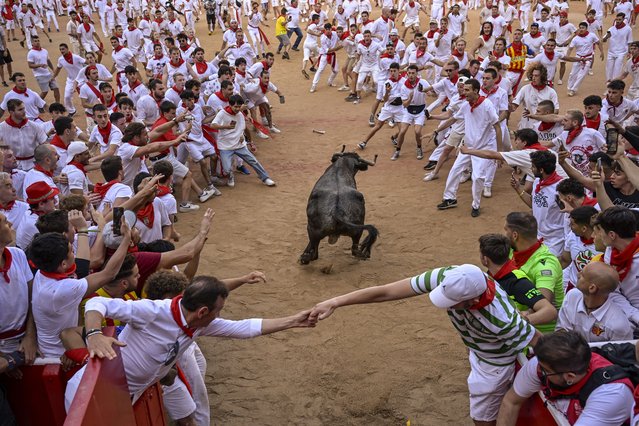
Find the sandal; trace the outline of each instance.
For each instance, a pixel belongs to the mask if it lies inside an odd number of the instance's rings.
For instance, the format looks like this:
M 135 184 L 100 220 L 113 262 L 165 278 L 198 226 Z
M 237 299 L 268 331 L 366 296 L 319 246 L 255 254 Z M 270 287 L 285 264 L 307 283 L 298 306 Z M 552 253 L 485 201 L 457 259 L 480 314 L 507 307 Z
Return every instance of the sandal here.
M 305 79 L 309 80 L 310 78 L 310 77 L 306 70 L 303 70 L 301 71 L 303 75 L 305 78 Z

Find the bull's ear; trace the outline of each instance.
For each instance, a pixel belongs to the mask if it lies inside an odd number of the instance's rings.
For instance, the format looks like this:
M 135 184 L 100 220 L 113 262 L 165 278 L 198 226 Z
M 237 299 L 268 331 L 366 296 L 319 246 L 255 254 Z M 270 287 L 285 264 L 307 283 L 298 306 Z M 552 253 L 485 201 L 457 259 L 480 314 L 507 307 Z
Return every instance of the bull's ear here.
M 331 162 L 334 163 L 338 158 L 342 156 L 341 154 L 337 153 L 335 155 L 334 153 L 331 159 Z

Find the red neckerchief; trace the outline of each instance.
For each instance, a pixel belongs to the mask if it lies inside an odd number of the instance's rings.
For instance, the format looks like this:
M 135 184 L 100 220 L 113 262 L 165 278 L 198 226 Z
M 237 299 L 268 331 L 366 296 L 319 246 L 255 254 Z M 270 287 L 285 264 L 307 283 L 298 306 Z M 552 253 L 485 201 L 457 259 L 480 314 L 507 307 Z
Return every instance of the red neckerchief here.
M 539 132 L 540 131 L 546 131 L 554 127 L 555 123 L 551 122 L 545 122 L 541 121 L 538 127 Z
M 154 223 L 154 209 L 153 200 L 145 206 L 137 211 L 136 215 L 139 220 L 148 228 L 152 228 Z
M 601 122 L 601 116 L 598 112 L 596 119 L 590 119 L 586 118 L 586 122 L 585 127 L 593 129 L 598 130 L 600 126 Z
M 240 47 L 245 43 L 244 40 L 236 40 L 236 48 L 239 48 Z
M 464 51 L 460 52 L 459 53 L 457 49 L 453 49 L 451 54 L 456 57 L 460 59 L 463 58 L 465 52 Z
M 492 34 L 482 34 L 481 36 L 486 43 L 492 36 Z
M 157 18 L 153 21 L 155 22 L 159 25 L 162 24 L 163 20 L 164 22 L 163 18 Z
M 188 337 L 193 338 L 193 335 L 196 330 L 195 328 L 190 328 L 183 324 L 182 320 L 182 316 L 180 310 L 180 301 L 183 296 L 179 295 L 172 299 L 171 304 L 171 313 L 174 320 L 179 327 Z
M 186 46 L 187 47 L 181 47 L 180 45 L 180 51 L 181 49 L 184 53 L 185 52 L 191 47 L 188 43 Z
M 537 33 L 533 35 L 534 34 L 530 33 L 528 34 L 532 37 L 530 38 L 538 38 L 542 36 L 542 34 L 539 30 Z
M 407 78 L 405 81 L 405 86 L 410 89 L 413 89 L 418 86 L 419 82 L 419 79 L 416 79 L 414 83 L 410 83 L 410 79 Z
M 63 57 L 69 64 L 73 64 L 73 56 L 72 52 L 68 52 L 65 56 L 64 54 Z
M 123 49 L 125 47 L 121 45 L 117 45 L 114 49 L 115 54 L 116 53 Z
M 350 33 L 347 31 L 341 34 L 343 35 L 340 38 L 340 40 L 344 40 L 349 37 L 350 37 Z
M 482 96 L 479 96 L 479 97 L 474 104 L 471 104 L 471 112 L 473 112 L 475 108 L 482 104 L 483 102 L 486 98 Z
M 507 263 L 506 263 L 501 267 L 499 271 L 494 274 L 489 274 L 493 279 L 499 280 L 508 274 L 517 269 L 517 265 L 515 263 L 512 259 L 509 259 Z
M 440 35 L 444 35 L 447 34 L 448 30 L 448 28 L 444 30 L 442 30 L 440 31 Z
M 246 71 L 242 71 L 238 68 L 236 68 L 236 74 L 237 74 L 244 78 L 246 77 Z
M 135 29 L 135 27 L 133 27 L 129 26 L 128 29 L 130 31 L 134 31 Z
M 176 85 L 175 85 L 171 87 L 173 88 L 172 89 L 179 95 L 181 95 L 184 90 L 184 88 L 183 88 L 180 90 L 178 89 Z
M 525 149 L 531 149 L 539 151 L 547 151 L 548 149 L 548 148 L 544 146 L 537 142 L 538 143 L 531 144 L 525 147 Z
M 388 17 L 381 16 L 381 17 L 385 23 L 387 23 L 389 19 Z
M 15 93 L 22 95 L 25 95 L 25 97 L 28 97 L 27 88 L 21 90 L 14 86 L 12 89 Z
M 0 272 L 5 280 L 7 284 L 10 284 L 10 278 L 8 274 L 8 272 L 11 267 L 12 261 L 12 257 L 11 253 L 9 249 L 5 247 L 3 252 L 3 256 L 5 261 L 4 266 L 3 268 L 0 268 Z
M 266 61 L 261 61 L 262 65 L 263 65 L 263 69 L 264 71 L 268 71 L 270 68 L 270 67 L 267 63 Z
M 26 118 L 19 123 L 15 123 L 10 116 L 5 120 L 6 123 L 12 127 L 20 129 L 26 125 L 28 121 L 28 119 Z
M 222 101 L 228 103 L 229 101 L 229 99 L 225 97 L 224 96 L 221 91 L 217 91 L 219 92 L 215 92 L 215 95 Z
M 13 207 L 15 204 L 15 200 L 14 200 L 4 205 L 0 204 L 0 208 L 1 210 L 10 211 Z
M 639 63 L 639 55 L 635 57 L 631 57 L 632 63 L 635 64 Z
M 554 184 L 562 180 L 562 177 L 558 175 L 555 170 L 555 172 L 554 172 L 544 179 L 539 179 L 539 181 L 536 187 L 535 188 L 535 193 L 539 193 L 543 187 L 549 186 Z
M 71 278 L 76 278 L 76 265 L 74 262 L 71 267 L 66 271 L 62 273 L 54 272 L 47 272 L 40 270 L 40 274 L 48 278 L 50 278 L 58 281 L 61 280 Z
M 56 147 L 66 151 L 68 148 L 68 144 L 67 146 L 57 133 L 52 139 L 50 142 L 50 144 Z
M 617 271 L 619 273 L 620 281 L 624 280 L 631 268 L 634 255 L 639 249 L 639 233 L 635 237 L 622 252 L 612 247 L 610 262 L 610 265 L 614 267 Z
M 160 56 L 158 56 L 154 54 L 154 58 L 155 60 L 159 60 L 165 57 L 164 56 L 163 54 L 160 54 Z
M 426 51 L 426 49 L 422 50 L 423 49 L 417 49 L 416 52 L 416 58 L 420 58 L 425 55 Z
M 87 33 L 89 32 L 91 27 L 90 24 L 84 23 L 83 24 L 84 29 Z
M 89 81 L 87 81 L 86 84 L 90 89 L 96 96 L 100 101 L 103 105 L 105 102 L 104 98 L 103 96 L 99 90 Z
M 75 161 L 70 161 L 69 164 L 74 166 L 80 170 L 80 172 L 81 170 L 86 177 L 87 173 L 83 164 L 80 163 Z
M 580 236 L 580 241 L 585 245 L 590 245 L 594 243 L 594 238 L 592 237 L 587 239 L 582 236 Z
M 399 77 L 397 78 L 388 77 L 390 78 L 388 79 L 392 82 L 397 83 L 399 81 Z
M 585 126 L 580 126 L 570 131 L 569 132 L 569 133 L 566 140 L 566 145 L 569 145 L 575 138 L 579 136 L 582 131 L 584 127 Z
M 108 191 L 114 184 L 119 183 L 119 180 L 115 179 L 105 183 L 97 183 L 95 184 L 93 192 L 99 195 L 101 199 L 103 199 Z
M 449 79 L 453 85 L 456 85 L 459 79 L 459 75 L 457 71 L 453 71 L 453 72 L 449 78 Z
M 264 84 L 260 76 L 259 81 L 259 85 L 261 90 L 263 94 L 266 94 L 268 90 L 269 84 Z
M 626 26 L 625 22 L 622 21 L 621 25 L 617 24 L 616 22 L 615 27 L 615 28 L 619 30 L 625 27 Z
M 495 93 L 496 93 L 499 88 L 497 85 L 494 85 L 492 89 L 491 90 L 487 90 L 485 86 L 482 86 L 481 90 L 485 92 L 483 93 L 486 93 L 486 97 L 487 97 Z
M 131 84 L 129 84 L 129 86 L 130 90 L 134 90 L 141 85 L 142 85 L 141 81 L 137 80 L 136 80 Z
M 594 23 L 595 22 L 595 18 L 587 18 L 586 21 L 590 24 Z
M 583 34 L 576 34 L 581 37 L 585 37 L 589 35 L 589 32 L 587 31 Z
M 363 20 L 362 23 L 362 27 L 367 25 L 368 23 L 373 22 L 369 19 L 365 19 L 367 20 Z
M 583 203 L 582 201 L 582 206 L 594 206 L 598 203 L 597 202 L 596 198 L 592 198 L 587 196 L 585 196 Z
M 495 51 L 493 49 L 492 55 L 496 57 L 494 58 L 500 58 L 504 56 L 505 52 L 501 52 L 503 53 L 501 55 L 497 55 Z
M 429 30 L 427 33 L 427 38 L 434 38 L 435 33 L 439 32 L 439 30 L 438 28 L 434 30 Z
M 543 239 L 539 239 L 537 242 L 527 249 L 522 251 L 513 251 L 513 259 L 517 267 L 521 268 L 527 261 L 541 246 L 543 242 Z
M 546 84 L 536 85 L 534 83 L 530 83 L 532 84 L 530 85 L 538 91 L 541 91 L 545 89 L 547 86 Z
M 198 74 L 204 74 L 208 68 L 208 64 L 204 61 L 200 62 L 199 61 L 195 61 L 194 63 L 196 67 L 196 70 Z
M 393 58 L 393 56 L 392 56 L 388 53 L 384 53 L 380 55 L 380 59 L 385 58 Z
M 555 53 L 553 50 L 553 52 L 549 52 L 545 49 L 544 48 L 544 52 L 547 57 L 550 61 L 553 61 Z
M 34 169 L 46 175 L 47 176 L 52 178 L 53 176 L 53 172 L 45 170 L 38 164 L 37 163 L 34 167 Z
M 166 195 L 171 194 L 171 190 L 170 187 L 163 185 L 159 185 L 158 183 L 157 192 L 157 196 L 162 196 Z
M 367 44 L 365 40 L 361 40 L 359 43 L 364 46 L 368 48 L 369 47 L 372 45 L 372 40 L 369 40 Z
M 185 61 L 181 58 L 180 57 L 177 63 L 177 64 L 173 62 L 173 59 L 170 60 L 169 63 L 172 67 L 177 68 L 181 66 Z
M 112 96 L 110 101 L 104 101 L 105 106 L 109 109 L 111 109 L 117 106 L 115 96 Z
M 224 110 L 229 114 L 234 116 L 238 113 L 234 112 L 230 106 L 226 106 L 225 108 L 224 106 Z
M 495 296 L 496 291 L 495 287 L 496 287 L 494 279 L 488 279 L 486 276 L 486 281 L 487 287 L 486 291 L 482 294 L 478 302 L 474 305 L 468 308 L 472 310 L 478 310 L 483 308 L 489 305 L 493 300 Z

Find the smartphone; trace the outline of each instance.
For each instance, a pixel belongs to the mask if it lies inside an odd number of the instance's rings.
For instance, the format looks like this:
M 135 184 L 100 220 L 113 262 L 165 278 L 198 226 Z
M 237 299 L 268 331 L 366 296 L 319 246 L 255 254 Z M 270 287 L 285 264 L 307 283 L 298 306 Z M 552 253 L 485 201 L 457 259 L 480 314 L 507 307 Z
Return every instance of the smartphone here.
M 597 171 L 600 172 L 602 171 L 602 160 L 603 159 L 599 158 L 597 160 Z
M 118 236 L 121 235 L 120 229 L 121 227 L 122 219 L 124 212 L 124 208 L 122 207 L 116 207 L 114 208 L 113 209 L 113 234 Z
M 556 204 L 557 204 L 561 211 L 565 209 L 565 204 L 560 198 L 558 194 L 556 194 L 555 197 Z
M 612 155 L 616 153 L 618 148 L 618 143 L 619 133 L 616 128 L 608 128 L 606 131 L 606 139 L 607 149 L 606 153 L 609 155 Z

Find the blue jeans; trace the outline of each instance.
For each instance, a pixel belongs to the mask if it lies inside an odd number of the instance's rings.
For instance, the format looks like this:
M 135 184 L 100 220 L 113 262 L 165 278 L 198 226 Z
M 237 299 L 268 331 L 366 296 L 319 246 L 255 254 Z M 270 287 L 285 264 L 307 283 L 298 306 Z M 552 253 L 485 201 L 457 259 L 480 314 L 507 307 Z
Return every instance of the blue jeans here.
M 296 28 L 290 28 L 287 30 L 287 34 L 290 39 L 292 37 L 291 36 L 294 32 L 297 36 L 296 41 L 292 47 L 293 49 L 297 49 L 303 37 L 303 33 L 299 27 L 294 27 Z
M 220 150 L 220 157 L 223 169 L 231 174 L 232 174 L 232 159 L 233 155 L 238 156 L 252 167 L 263 182 L 265 180 L 270 177 L 261 164 L 245 145 L 243 148 L 232 150 Z

